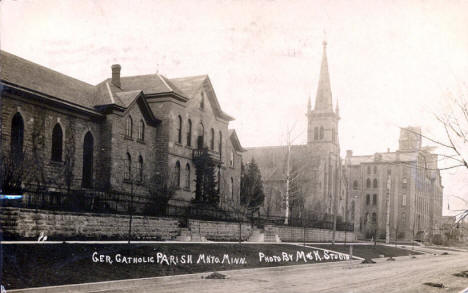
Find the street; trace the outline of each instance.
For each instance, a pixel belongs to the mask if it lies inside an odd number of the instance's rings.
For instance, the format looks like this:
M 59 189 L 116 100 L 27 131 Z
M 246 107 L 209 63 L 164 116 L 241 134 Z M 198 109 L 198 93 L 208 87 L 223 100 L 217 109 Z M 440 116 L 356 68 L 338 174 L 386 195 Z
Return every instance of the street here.
M 468 252 L 449 252 L 449 255 L 440 255 L 442 251 L 437 251 L 439 255 L 422 255 L 414 259 L 407 256 L 399 257 L 394 261 L 388 261 L 384 258 L 378 259 L 376 264 L 361 264 L 357 261 L 344 263 L 305 265 L 260 269 L 252 269 L 222 272 L 227 275 L 229 279 L 201 279 L 209 273 L 180 276 L 156 278 L 118 282 L 108 282 L 107 286 L 102 283 L 97 286 L 93 284 L 88 287 L 73 288 L 62 287 L 62 292 L 98 292 L 102 293 L 119 292 L 156 292 L 160 293 L 191 292 L 241 292 L 245 293 L 270 292 L 350 292 L 443 292 L 459 292 L 468 286 L 468 279 L 454 276 L 453 274 L 461 271 L 468 270 Z M 443 283 L 447 288 L 443 289 L 430 287 L 422 284 L 426 282 Z

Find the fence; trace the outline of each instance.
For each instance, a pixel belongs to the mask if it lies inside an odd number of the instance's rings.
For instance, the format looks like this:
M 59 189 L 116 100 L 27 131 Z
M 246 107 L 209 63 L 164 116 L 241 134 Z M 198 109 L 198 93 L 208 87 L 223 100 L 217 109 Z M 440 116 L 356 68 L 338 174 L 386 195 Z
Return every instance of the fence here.
M 230 209 L 217 207 L 204 203 L 200 203 L 163 198 L 153 195 L 140 195 L 115 191 L 107 192 L 83 189 L 84 190 L 60 190 L 39 186 L 25 188 L 20 199 L 2 200 L 0 206 L 34 209 L 40 209 L 81 213 L 94 213 L 136 215 L 159 217 L 176 217 L 184 220 L 181 225 L 187 224 L 188 219 L 234 222 L 251 222 L 261 227 L 266 224 L 285 225 L 285 217 L 254 215 L 248 214 L 244 209 L 237 207 Z M 289 226 L 329 229 L 333 229 L 333 222 L 321 220 L 314 218 L 309 219 L 289 217 L 288 222 Z M 340 231 L 353 231 L 353 224 L 338 222 L 336 228 Z

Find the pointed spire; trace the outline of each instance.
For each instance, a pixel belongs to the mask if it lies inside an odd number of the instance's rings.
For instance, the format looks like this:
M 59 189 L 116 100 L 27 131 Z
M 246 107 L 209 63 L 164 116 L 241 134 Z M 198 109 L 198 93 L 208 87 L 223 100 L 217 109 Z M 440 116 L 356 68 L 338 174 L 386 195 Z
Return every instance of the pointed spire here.
M 307 109 L 307 110 L 308 115 L 311 111 L 311 99 L 310 94 L 308 98 Z
M 322 112 L 333 112 L 332 99 L 330 80 L 328 68 L 327 53 L 326 54 L 327 43 L 325 39 L 322 44 L 323 46 L 323 53 L 321 66 L 320 71 L 319 81 L 317 91 L 314 110 Z

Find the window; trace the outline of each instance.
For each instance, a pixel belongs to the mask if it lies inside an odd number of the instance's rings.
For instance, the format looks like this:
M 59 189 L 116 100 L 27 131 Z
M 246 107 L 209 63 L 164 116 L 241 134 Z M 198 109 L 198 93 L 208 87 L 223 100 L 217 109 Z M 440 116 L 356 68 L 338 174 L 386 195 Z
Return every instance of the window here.
M 126 155 L 126 159 L 124 161 L 124 179 L 126 180 L 130 180 L 131 178 L 131 156 L 127 151 Z
M 22 159 L 23 151 L 24 128 L 24 124 L 23 119 L 20 113 L 16 113 L 13 117 L 11 127 L 11 135 L 10 148 L 11 154 L 14 159 L 14 160 L 18 160 Z
M 62 129 L 59 123 L 57 123 L 54 127 L 53 129 L 52 136 L 51 160 L 56 161 L 62 161 L 63 136 Z
M 220 195 L 221 191 L 221 168 L 218 168 L 217 177 L 217 184 L 218 192 Z
M 94 139 L 91 133 L 91 132 L 88 131 L 85 136 L 83 146 L 83 154 L 82 177 L 82 187 L 83 187 L 87 188 L 92 187 L 93 175 L 93 157 L 94 143 Z
M 320 135 L 319 136 L 321 141 L 324 137 L 324 129 L 322 125 L 320 128 Z
M 221 158 L 222 152 L 222 133 L 223 132 L 219 131 L 219 152 Z
M 234 168 L 234 153 L 235 152 L 231 151 L 230 160 L 230 167 Z
M 377 174 L 377 168 L 375 165 L 373 168 L 373 173 L 376 174 Z
M 215 132 L 213 128 L 211 128 L 210 146 L 211 150 L 214 150 L 215 140 Z
M 178 117 L 178 124 L 177 133 L 178 139 L 177 137 L 177 142 L 181 144 L 182 142 L 182 119 L 180 115 Z
M 377 223 L 377 216 L 375 212 L 373 213 L 372 214 L 372 223 L 375 224 Z
M 402 206 L 406 206 L 406 195 L 404 192 L 402 195 Z
M 373 188 L 377 188 L 378 187 L 378 183 L 377 179 L 374 179 L 373 182 Z
M 133 126 L 133 122 L 131 116 L 129 116 L 126 121 L 126 137 L 131 139 L 132 138 Z
M 402 181 L 402 187 L 403 189 L 407 189 L 407 178 L 403 178 Z
M 191 146 L 192 130 L 192 123 L 190 119 L 188 120 L 187 129 L 187 135 L 186 133 L 187 137 L 186 138 L 187 142 L 187 146 Z
M 190 190 L 190 166 L 187 162 L 186 166 L 185 187 L 186 189 Z
M 372 202 L 374 206 L 377 205 L 377 194 L 373 194 Z
M 369 213 L 366 213 L 365 216 L 364 220 L 364 224 L 366 225 L 369 219 Z
M 355 203 L 353 200 L 351 203 L 351 221 L 354 222 L 355 214 Z
M 144 137 L 145 125 L 143 120 L 141 120 L 139 121 L 138 134 L 138 140 L 143 141 L 144 141 Z
M 356 180 L 354 180 L 353 185 L 353 189 L 356 190 L 358 189 L 358 181 Z
M 201 92 L 201 96 L 200 109 L 201 109 L 203 110 L 205 106 L 205 97 L 204 92 Z
M 370 194 L 366 194 L 366 205 L 369 205 L 370 203 Z
M 318 131 L 318 127 L 315 127 L 314 130 L 314 140 L 318 140 L 318 135 L 319 137 Z
M 368 178 L 367 177 L 366 183 L 366 187 L 369 188 L 371 187 L 371 180 Z
M 231 196 L 231 199 L 234 200 L 234 180 L 231 176 L 231 182 L 230 187 L 231 191 L 230 189 Z
M 143 169 L 144 171 L 143 164 L 143 159 L 141 155 L 140 154 L 138 161 L 138 180 L 139 182 L 143 182 L 144 180 L 144 176 Z
M 197 140 L 197 147 L 198 149 L 202 149 L 204 146 L 204 127 L 202 123 L 201 121 L 198 127 Z
M 367 174 L 371 174 L 371 167 L 369 166 L 367 166 Z
M 180 188 L 180 181 L 181 175 L 180 177 L 181 173 L 180 163 L 181 162 L 177 161 L 175 167 L 175 186 L 178 188 Z

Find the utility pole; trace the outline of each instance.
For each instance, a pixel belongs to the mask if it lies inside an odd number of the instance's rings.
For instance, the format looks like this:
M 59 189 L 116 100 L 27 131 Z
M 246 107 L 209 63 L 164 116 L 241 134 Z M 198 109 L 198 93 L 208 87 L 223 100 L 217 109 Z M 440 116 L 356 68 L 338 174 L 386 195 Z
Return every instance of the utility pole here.
M 387 175 L 387 183 L 386 202 L 386 244 L 389 244 L 390 240 L 390 195 L 391 183 L 391 179 L 390 175 Z
M 336 180 L 332 180 L 332 187 L 334 184 L 333 193 L 332 200 L 333 200 L 332 204 L 333 218 L 333 226 L 332 241 L 332 245 L 335 245 L 336 232 L 337 216 L 336 218 L 337 208 L 337 192 L 340 197 L 341 195 L 341 180 L 340 182 L 341 177 L 339 176 L 338 167 L 339 166 L 334 166 L 336 167 L 334 176 Z M 337 181 L 338 181 L 339 186 L 335 186 Z M 329 157 L 330 159 L 330 155 L 329 153 Z
M 286 182 L 285 207 L 285 219 L 284 224 L 288 226 L 289 212 L 289 206 L 290 178 L 290 160 L 291 146 L 291 142 L 290 133 L 288 130 L 287 145 L 288 143 L 287 158 L 287 163 L 286 178 Z

